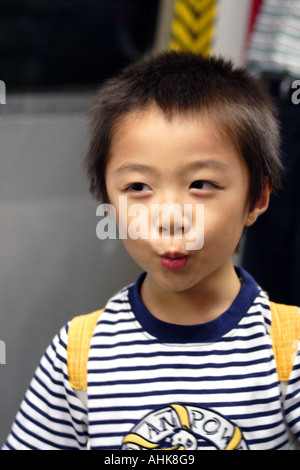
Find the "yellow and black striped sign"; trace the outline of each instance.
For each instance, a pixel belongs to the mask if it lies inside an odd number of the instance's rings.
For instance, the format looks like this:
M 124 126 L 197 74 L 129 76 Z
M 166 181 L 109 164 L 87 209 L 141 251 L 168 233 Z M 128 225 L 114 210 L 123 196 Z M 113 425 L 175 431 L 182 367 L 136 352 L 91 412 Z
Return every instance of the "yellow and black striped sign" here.
M 175 5 L 174 16 L 171 31 L 170 49 L 175 50 L 191 51 L 206 56 L 213 52 L 213 42 L 215 35 L 215 23 L 218 7 L 218 0 L 175 0 Z

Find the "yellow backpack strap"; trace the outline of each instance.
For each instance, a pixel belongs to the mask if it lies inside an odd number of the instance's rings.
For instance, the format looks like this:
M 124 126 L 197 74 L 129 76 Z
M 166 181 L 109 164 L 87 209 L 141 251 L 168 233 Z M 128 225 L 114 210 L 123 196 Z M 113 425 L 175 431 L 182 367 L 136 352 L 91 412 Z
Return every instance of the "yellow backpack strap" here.
M 276 362 L 279 381 L 288 381 L 292 370 L 295 357 L 297 353 L 298 345 L 300 337 L 300 317 L 299 308 L 295 306 L 286 305 L 270 302 L 271 312 L 272 312 L 271 329 L 271 336 L 274 355 Z
M 69 379 L 72 388 L 76 390 L 87 390 L 87 365 L 91 339 L 100 314 L 105 310 L 103 309 L 84 315 L 78 316 L 73 318 L 70 324 L 68 334 L 67 360 Z

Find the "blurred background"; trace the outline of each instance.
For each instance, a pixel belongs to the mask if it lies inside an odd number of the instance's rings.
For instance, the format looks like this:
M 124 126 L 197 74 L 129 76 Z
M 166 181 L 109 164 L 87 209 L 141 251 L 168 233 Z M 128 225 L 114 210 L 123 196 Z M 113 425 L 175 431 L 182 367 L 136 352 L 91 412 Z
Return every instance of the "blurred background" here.
M 96 236 L 96 202 L 90 197 L 87 182 L 82 171 L 82 161 L 87 143 L 87 113 L 98 86 L 104 79 L 113 75 L 125 65 L 150 52 L 174 48 L 191 49 L 204 54 L 215 53 L 232 59 L 236 64 L 245 65 L 264 80 L 273 96 L 283 128 L 282 154 L 287 170 L 282 191 L 273 198 L 269 215 L 261 217 L 255 228 L 249 230 L 235 261 L 248 269 L 276 301 L 300 304 L 298 259 L 300 232 L 298 171 L 300 110 L 291 100 L 291 84 L 299 75 L 300 51 L 300 6 L 297 0 L 0 0 L 0 79 L 6 84 L 6 96 L 0 100 L 0 339 L 5 346 L 5 356 L 0 362 L 0 446 L 4 442 L 21 401 L 40 358 L 48 344 L 63 325 L 74 316 L 101 308 L 109 297 L 122 287 L 135 280 L 140 270 L 131 260 L 118 240 L 99 241 Z

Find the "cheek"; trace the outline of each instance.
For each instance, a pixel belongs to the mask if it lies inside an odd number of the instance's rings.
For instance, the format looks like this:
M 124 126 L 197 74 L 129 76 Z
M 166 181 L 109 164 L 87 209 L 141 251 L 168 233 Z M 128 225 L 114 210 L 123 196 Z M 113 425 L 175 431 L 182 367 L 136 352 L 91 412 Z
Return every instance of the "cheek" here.
M 148 240 L 139 239 L 135 240 L 129 239 L 131 238 L 127 238 L 122 240 L 126 250 L 131 257 L 143 270 L 147 271 L 153 258 L 151 255 L 151 250 L 149 246 Z
M 234 250 L 242 234 L 244 227 L 244 223 L 245 217 L 243 208 L 235 207 L 233 203 L 233 206 L 226 207 L 224 206 L 219 209 L 221 210 L 209 211 L 208 208 L 205 212 L 204 223 L 204 247 L 210 243 L 214 249 L 217 247 L 221 250 L 226 247 L 232 247 Z

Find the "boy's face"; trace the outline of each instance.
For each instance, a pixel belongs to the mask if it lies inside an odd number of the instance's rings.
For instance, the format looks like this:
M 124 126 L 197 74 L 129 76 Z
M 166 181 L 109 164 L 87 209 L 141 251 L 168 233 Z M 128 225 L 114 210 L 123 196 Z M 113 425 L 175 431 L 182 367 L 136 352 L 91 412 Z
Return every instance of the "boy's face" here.
M 117 128 L 112 141 L 110 158 L 106 170 L 106 184 L 110 203 L 114 205 L 118 219 L 125 217 L 127 227 L 133 221 L 133 214 L 129 215 L 130 208 L 137 203 L 142 204 L 150 226 L 154 226 L 159 236 L 133 239 L 129 236 L 123 240 L 130 255 L 148 274 L 156 284 L 165 289 L 178 292 L 193 288 L 217 272 L 226 276 L 226 270 L 232 266 L 232 256 L 240 239 L 245 225 L 251 225 L 267 207 L 268 195 L 249 214 L 248 205 L 249 173 L 246 165 L 231 145 L 221 137 L 212 121 L 199 115 L 176 115 L 170 120 L 158 108 L 154 107 L 148 110 L 131 113 Z M 168 208 L 182 207 L 182 219 L 170 208 L 170 214 L 168 232 L 164 226 L 166 220 L 161 217 L 151 220 L 151 211 L 155 204 L 166 204 Z M 187 225 L 198 231 L 204 229 L 204 245 L 190 249 L 185 236 Z M 204 223 L 197 221 L 197 205 L 204 205 Z M 126 199 L 128 213 L 121 213 L 120 196 Z M 184 204 L 193 209 L 188 216 L 184 215 Z M 162 233 L 168 234 L 163 238 Z

